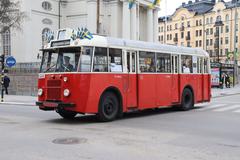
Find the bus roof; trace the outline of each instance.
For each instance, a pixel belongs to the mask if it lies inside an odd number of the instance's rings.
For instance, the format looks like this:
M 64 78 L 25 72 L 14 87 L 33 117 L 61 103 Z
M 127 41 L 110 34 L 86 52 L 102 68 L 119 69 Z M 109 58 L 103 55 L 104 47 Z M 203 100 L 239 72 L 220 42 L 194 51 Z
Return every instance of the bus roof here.
M 157 43 L 140 41 L 133 40 L 129 40 L 117 38 L 108 37 L 96 35 L 93 35 L 93 37 L 91 40 L 87 39 L 81 39 L 83 40 L 78 39 L 74 41 L 70 40 L 71 41 L 70 45 L 61 46 L 53 47 L 47 47 L 43 49 L 46 50 L 58 48 L 74 47 L 81 46 L 89 46 L 106 47 L 121 48 L 125 48 L 131 50 L 144 50 L 148 51 L 164 53 L 181 54 L 195 55 L 200 56 L 209 57 L 209 54 L 205 51 L 201 49 L 197 48 L 182 47 L 171 45 Z M 58 40 L 54 40 L 50 42 L 58 42 Z

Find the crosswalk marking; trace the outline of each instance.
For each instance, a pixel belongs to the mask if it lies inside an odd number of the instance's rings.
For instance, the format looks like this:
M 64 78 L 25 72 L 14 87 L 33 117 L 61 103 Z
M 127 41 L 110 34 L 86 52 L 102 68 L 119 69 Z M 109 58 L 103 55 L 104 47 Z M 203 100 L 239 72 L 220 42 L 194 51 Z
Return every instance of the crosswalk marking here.
M 228 104 L 213 104 L 215 105 L 207 106 L 203 108 L 197 109 L 200 111 L 206 110 L 213 109 L 225 106 L 226 105 Z
M 218 109 L 212 110 L 216 112 L 221 112 L 235 109 L 240 108 L 240 105 L 234 105 L 230 106 L 224 107 Z
M 240 109 L 238 110 L 232 111 L 235 113 L 240 113 Z

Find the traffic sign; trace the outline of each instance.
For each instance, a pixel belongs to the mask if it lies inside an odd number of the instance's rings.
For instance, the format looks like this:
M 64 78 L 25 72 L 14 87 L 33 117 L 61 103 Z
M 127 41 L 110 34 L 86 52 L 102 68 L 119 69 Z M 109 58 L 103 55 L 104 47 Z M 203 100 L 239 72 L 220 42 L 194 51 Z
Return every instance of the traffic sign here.
M 8 57 L 6 59 L 6 65 L 9 67 L 13 67 L 16 63 L 16 61 L 14 57 L 12 56 Z

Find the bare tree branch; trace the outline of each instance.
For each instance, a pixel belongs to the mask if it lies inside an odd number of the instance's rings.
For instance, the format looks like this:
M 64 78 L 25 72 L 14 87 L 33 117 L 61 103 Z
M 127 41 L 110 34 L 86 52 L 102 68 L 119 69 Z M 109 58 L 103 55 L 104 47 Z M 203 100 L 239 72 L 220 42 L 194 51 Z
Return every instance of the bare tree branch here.
M 22 22 L 25 17 L 26 19 L 26 15 L 25 13 L 20 11 L 20 3 L 19 1 L 15 2 L 12 2 L 12 0 L 0 0 L 0 34 L 3 33 L 7 30 L 11 28 L 21 29 L 21 22 Z

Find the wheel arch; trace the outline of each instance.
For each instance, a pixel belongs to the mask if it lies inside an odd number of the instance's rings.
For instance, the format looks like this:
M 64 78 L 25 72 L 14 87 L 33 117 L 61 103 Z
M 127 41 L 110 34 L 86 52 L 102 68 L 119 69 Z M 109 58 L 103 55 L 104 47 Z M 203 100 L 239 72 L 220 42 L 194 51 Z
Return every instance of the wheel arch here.
M 123 110 L 123 97 L 121 92 L 118 88 L 114 86 L 109 86 L 111 87 L 108 87 L 102 92 L 100 96 L 98 106 L 99 104 L 101 99 L 104 93 L 109 92 L 111 92 L 115 94 L 116 95 L 119 102 L 120 110 L 119 108 L 119 113 L 117 114 L 122 114 Z
M 182 96 L 183 92 L 186 88 L 191 90 L 191 91 L 193 95 L 193 103 L 195 103 L 195 95 L 194 90 L 192 86 L 188 84 L 188 85 L 185 86 L 182 91 L 181 96 L 181 103 L 182 101 Z

